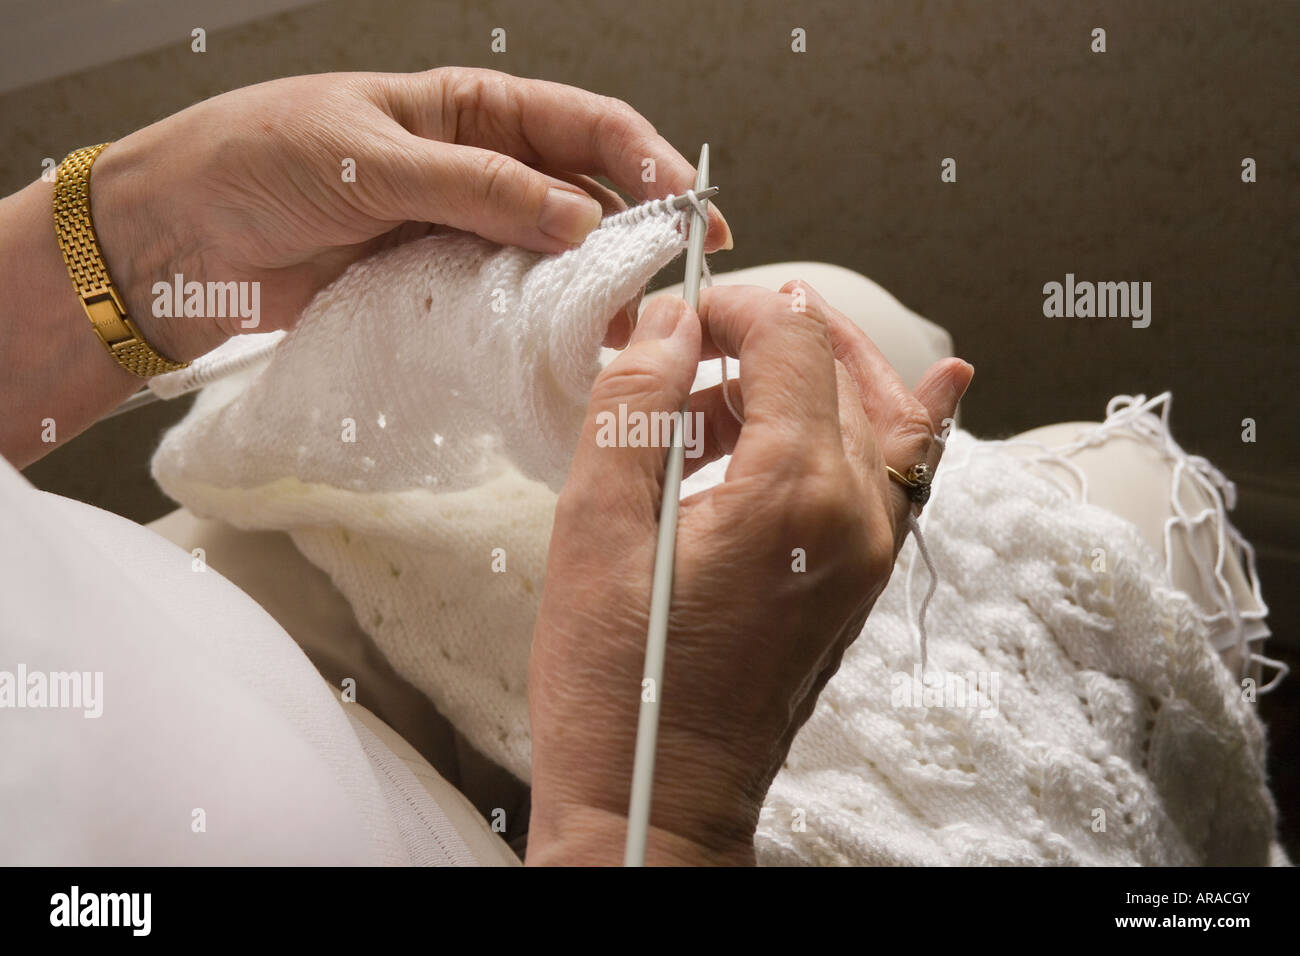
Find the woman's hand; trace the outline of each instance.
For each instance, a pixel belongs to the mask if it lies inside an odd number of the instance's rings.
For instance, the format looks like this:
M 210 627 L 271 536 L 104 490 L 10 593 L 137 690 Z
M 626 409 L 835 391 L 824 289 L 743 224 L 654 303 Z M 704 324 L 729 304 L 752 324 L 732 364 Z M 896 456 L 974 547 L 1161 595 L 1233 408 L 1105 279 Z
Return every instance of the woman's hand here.
M 676 547 L 676 567 L 661 706 L 648 862 L 753 862 L 752 839 L 764 797 L 793 740 L 885 585 L 905 534 L 909 501 L 885 473 L 885 462 L 902 471 L 915 462 L 938 463 L 932 428 L 951 416 L 974 371 L 958 358 L 938 362 L 911 395 L 866 335 L 806 286 L 807 309 L 796 313 L 792 282 L 778 294 L 750 287 L 719 287 L 703 292 L 698 319 L 681 300 L 659 299 L 647 308 L 627 350 L 602 373 L 595 386 L 573 469 L 559 499 L 531 660 L 530 703 L 533 739 L 533 803 L 528 862 L 619 862 L 623 848 L 665 455 L 664 448 L 598 447 L 597 416 L 603 412 L 666 412 L 682 407 L 700 359 L 723 353 L 741 359 L 744 427 L 727 412 L 719 386 L 690 397 L 707 424 L 705 454 L 687 467 L 732 453 L 725 482 L 682 501 Z
M 327 74 L 278 80 L 217 96 L 116 141 L 95 162 L 91 178 L 92 217 L 109 273 L 147 342 L 169 359 L 190 361 L 236 333 L 288 328 L 315 294 L 351 264 L 383 247 L 426 234 L 438 225 L 471 231 L 493 240 L 553 253 L 580 241 L 605 212 L 623 208 L 620 198 L 590 177 L 604 176 L 637 199 L 683 192 L 694 184 L 694 169 L 627 104 L 575 88 L 478 69 L 443 68 L 417 74 Z M 0 453 L 21 468 L 87 428 L 139 387 L 141 380 L 117 365 L 93 333 L 67 274 L 51 222 L 52 185 L 40 180 L 0 201 L 0 286 L 9 292 L 0 308 L 0 353 L 10 359 L 0 397 L 8 411 L 0 421 Z M 178 273 L 184 283 L 259 283 L 257 316 L 154 317 L 154 283 L 173 284 Z M 632 329 L 636 302 L 611 318 L 606 344 L 621 347 Z M 712 206 L 707 248 L 730 248 L 730 232 Z
M 168 357 L 189 360 L 243 330 L 240 317 L 160 319 L 151 316 L 152 284 L 180 273 L 187 280 L 260 282 L 260 332 L 290 326 L 313 295 L 355 261 L 389 244 L 426 234 L 436 223 L 538 251 L 557 252 L 580 242 L 606 212 L 622 207 L 621 199 L 589 178 L 600 174 L 639 199 L 685 191 L 694 181 L 693 167 L 626 103 L 570 87 L 478 69 L 443 68 L 417 74 L 327 74 L 282 79 L 230 92 L 196 105 L 117 141 L 96 162 L 92 179 L 94 216 L 109 266 L 145 336 Z M 728 244 L 730 235 L 720 214 L 710 224 L 710 249 Z M 630 315 L 614 324 L 610 342 L 621 346 L 631 328 Z M 642 182 L 647 159 L 653 162 L 655 181 Z

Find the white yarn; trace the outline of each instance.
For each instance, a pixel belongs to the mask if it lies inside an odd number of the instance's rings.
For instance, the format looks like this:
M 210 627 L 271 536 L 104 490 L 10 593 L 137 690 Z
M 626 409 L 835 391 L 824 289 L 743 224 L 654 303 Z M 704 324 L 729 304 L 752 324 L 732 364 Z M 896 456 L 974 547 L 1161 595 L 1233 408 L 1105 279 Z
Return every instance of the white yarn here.
M 909 513 L 907 521 L 909 532 L 914 539 L 921 557 L 929 573 L 929 585 L 921 603 L 917 618 L 918 646 L 918 656 L 921 673 L 925 673 L 927 668 L 927 634 L 925 621 L 929 605 L 938 584 L 938 573 L 924 538 L 923 530 L 916 515 Z M 910 612 L 910 590 L 908 596 L 908 607 Z
M 1265 782 L 1262 726 L 1209 642 L 1206 621 L 1128 522 L 1081 502 L 1025 461 L 956 431 L 923 516 L 929 547 L 904 546 L 899 566 L 773 783 L 756 842 L 763 863 L 1265 863 L 1273 852 L 1274 810 Z M 575 251 L 548 259 L 463 236 L 438 237 L 395 249 L 353 268 L 316 300 L 267 366 L 209 386 L 158 450 L 153 470 L 163 489 L 196 512 L 244 527 L 286 529 L 307 558 L 328 572 L 380 649 L 481 751 L 526 781 L 530 775 L 526 677 L 556 494 L 575 443 L 605 322 L 682 245 L 682 215 L 648 203 L 608 222 Z M 969 709 L 898 700 L 899 694 L 931 676 L 1000 674 L 995 707 L 986 718 Z M 935 573 L 923 606 L 930 668 L 917 669 L 908 579 L 927 555 Z M 1158 443 L 1168 431 L 1114 406 L 1106 425 Z M 356 420 L 356 444 L 339 441 L 342 417 Z M 1107 573 L 1091 570 L 1094 546 L 1111 556 Z M 726 462 L 704 469 L 686 483 L 719 479 Z M 504 290 L 506 312 L 492 312 L 493 289 Z
M 1218 651 L 1235 645 L 1240 652 L 1241 678 L 1245 676 L 1253 662 L 1275 668 L 1275 677 L 1257 692 L 1270 693 L 1289 672 L 1289 665 L 1249 650 L 1249 644 L 1261 642 L 1271 634 L 1264 623 L 1269 612 L 1261 594 L 1254 549 L 1229 521 L 1226 513 L 1236 507 L 1236 485 L 1203 457 L 1188 454 L 1174 440 L 1168 421 L 1173 399 L 1169 391 L 1155 397 L 1116 395 L 1108 402 L 1106 420 L 1066 445 L 1050 449 L 1036 442 L 1014 439 L 993 443 L 1001 447 L 1034 447 L 1039 453 L 1032 460 L 1060 465 L 1070 471 L 1078 480 L 1080 500 L 1088 501 L 1087 475 L 1068 459 L 1078 451 L 1101 444 L 1117 431 L 1127 430 L 1145 439 L 1172 467 L 1170 499 L 1174 514 L 1165 520 L 1163 529 L 1165 575 L 1173 580 L 1173 530 L 1178 527 L 1189 533 L 1202 523 L 1213 522 L 1217 546 L 1212 559 L 1194 547 L 1183 551 L 1193 560 L 1205 594 L 1210 595 L 1219 610 L 1210 613 L 1195 607 L 1196 616 L 1209 628 L 1211 645 Z M 1245 568 L 1256 608 L 1242 612 L 1225 576 L 1224 565 L 1229 556 Z M 1188 513 L 1183 503 L 1181 489 L 1187 480 L 1202 490 L 1213 504 L 1194 515 Z

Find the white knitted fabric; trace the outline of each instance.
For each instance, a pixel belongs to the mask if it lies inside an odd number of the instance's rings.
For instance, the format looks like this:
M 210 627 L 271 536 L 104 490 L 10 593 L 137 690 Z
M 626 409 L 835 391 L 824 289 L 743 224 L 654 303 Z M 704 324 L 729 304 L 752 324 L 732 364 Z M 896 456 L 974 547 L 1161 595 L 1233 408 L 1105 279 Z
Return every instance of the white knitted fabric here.
M 905 546 L 894 576 L 799 736 L 769 795 L 758 846 L 765 863 L 955 864 L 1261 865 L 1286 859 L 1274 843 L 1275 811 L 1265 780 L 1263 726 L 1209 640 L 1203 614 L 1186 594 L 1168 586 L 1164 568 L 1132 524 L 1102 509 L 1081 504 L 1035 467 L 961 431 L 950 439 L 923 525 L 940 582 L 928 612 L 929 669 L 919 681 L 914 624 L 907 593 L 918 560 L 914 541 Z
M 1262 726 L 1208 640 L 1204 621 L 1128 522 L 1075 499 L 1032 465 L 956 431 L 925 514 L 925 530 L 941 581 L 928 611 L 929 679 L 948 679 L 949 699 L 927 700 L 915 680 L 914 542 L 905 547 L 894 575 L 774 782 L 756 839 L 760 863 L 925 863 L 1260 864 L 1283 858 L 1273 841 L 1275 811 L 1265 782 Z M 316 300 L 267 366 L 207 387 L 185 420 L 168 433 L 153 462 L 162 488 L 194 512 L 246 528 L 287 530 L 307 558 L 328 572 L 395 669 L 427 695 L 476 747 L 527 782 L 530 775 L 526 685 L 528 657 L 555 500 L 576 440 L 604 323 L 682 245 L 679 214 L 642 206 L 560 257 L 544 258 L 463 236 L 430 239 L 388 252 L 355 267 Z M 955 698 L 956 675 L 966 675 L 987 697 Z M 725 462 L 695 475 L 688 492 L 721 475 Z M 356 421 L 356 443 L 340 441 L 343 418 Z M 1095 548 L 1108 554 L 1106 572 L 1092 571 Z
M 497 246 L 465 233 L 439 235 L 391 249 L 353 267 L 312 302 L 298 324 L 261 365 L 235 357 L 240 373 L 211 383 L 200 393 L 188 417 L 166 435 L 153 460 L 153 474 L 165 492 L 197 513 L 247 529 L 284 528 L 307 558 L 327 572 L 398 673 L 424 691 L 474 745 L 526 781 L 530 758 L 525 691 L 529 643 L 542 583 L 556 490 L 563 483 L 580 428 L 606 325 L 620 307 L 684 247 L 685 214 L 654 201 L 607 219 L 578 249 L 553 257 Z M 206 366 L 158 377 L 203 376 Z

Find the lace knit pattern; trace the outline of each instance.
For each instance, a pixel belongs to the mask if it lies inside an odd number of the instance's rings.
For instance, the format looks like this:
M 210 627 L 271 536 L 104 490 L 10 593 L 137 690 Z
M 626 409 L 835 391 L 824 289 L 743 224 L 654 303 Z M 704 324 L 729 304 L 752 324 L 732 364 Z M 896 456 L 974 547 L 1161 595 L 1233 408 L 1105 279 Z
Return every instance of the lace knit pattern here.
M 908 542 L 892 580 L 795 743 L 769 795 L 757 846 L 763 863 L 947 864 L 1260 865 L 1282 856 L 1274 843 L 1275 811 L 1265 780 L 1263 731 L 1254 709 L 1213 648 L 1191 598 L 1167 585 L 1163 565 L 1131 524 L 1102 509 L 1082 504 L 1023 461 L 958 431 L 951 438 L 926 518 L 926 534 L 939 574 L 939 585 L 928 613 L 930 669 L 918 680 L 913 619 L 906 593 L 917 546 Z

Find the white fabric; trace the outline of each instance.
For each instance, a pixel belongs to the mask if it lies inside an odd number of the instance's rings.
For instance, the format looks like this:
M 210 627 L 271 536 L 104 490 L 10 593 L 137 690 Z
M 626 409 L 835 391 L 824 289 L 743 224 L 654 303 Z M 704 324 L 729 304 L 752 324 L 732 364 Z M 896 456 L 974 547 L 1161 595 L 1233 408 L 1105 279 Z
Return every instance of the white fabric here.
M 0 621 L 0 672 L 102 673 L 102 714 L 85 718 L 84 708 L 20 707 L 0 698 L 0 865 L 471 864 L 479 861 L 426 790 L 392 753 L 348 715 L 292 640 L 260 607 L 210 569 L 196 572 L 193 557 L 133 522 L 83 504 L 35 490 L 6 462 L 0 461 L 0 577 L 5 583 L 5 612 Z
M 1162 567 L 1129 523 L 1076 502 L 1044 476 L 962 432 L 954 432 L 949 454 L 966 461 L 927 508 L 926 528 L 942 580 L 930 616 L 930 655 L 935 669 L 1000 675 L 997 704 L 988 718 L 949 707 L 902 706 L 894 695 L 895 674 L 910 675 L 916 647 L 906 574 L 897 572 L 775 782 L 757 840 L 761 862 L 1266 863 L 1269 859 L 1275 814 L 1264 779 L 1262 729 L 1211 647 L 1189 598 L 1168 586 Z M 244 527 L 287 529 L 305 555 L 328 572 L 397 670 L 428 695 L 475 746 L 523 779 L 529 779 L 526 665 L 555 498 L 560 481 L 578 430 L 593 354 L 608 316 L 681 244 L 673 224 L 650 215 L 627 227 L 598 230 L 582 249 L 550 260 L 488 248 L 477 239 L 385 255 L 350 272 L 311 309 L 263 373 L 209 390 L 163 443 L 153 466 L 162 487 L 193 511 Z M 356 421 L 400 408 L 400 432 L 367 431 L 366 448 L 339 445 L 337 416 L 361 408 Z M 427 323 L 418 302 L 461 302 Z M 686 493 L 721 477 L 724 461 L 696 475 Z M 371 341 L 364 332 L 390 320 L 404 333 Z M 484 292 L 503 288 L 509 309 L 494 316 Z M 549 290 L 543 315 L 526 292 L 537 284 Z M 1098 546 L 1109 556 L 1106 574 L 1090 570 Z M 493 572 L 494 554 L 507 558 L 504 572 Z M 491 456 L 499 447 L 519 468 Z M 909 543 L 900 569 L 915 559 Z

